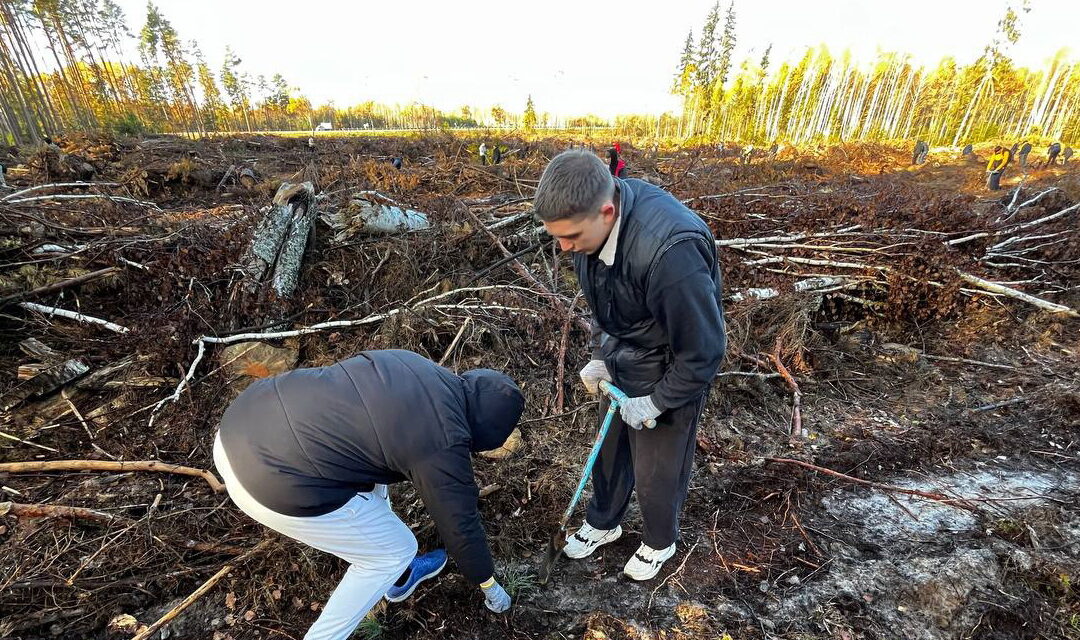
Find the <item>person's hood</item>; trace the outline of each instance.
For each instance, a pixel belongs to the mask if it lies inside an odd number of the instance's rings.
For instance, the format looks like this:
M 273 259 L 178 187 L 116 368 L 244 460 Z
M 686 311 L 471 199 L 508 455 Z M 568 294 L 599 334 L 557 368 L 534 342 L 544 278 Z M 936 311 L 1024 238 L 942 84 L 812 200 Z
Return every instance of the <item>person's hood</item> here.
M 475 452 L 496 449 L 503 445 L 515 427 L 524 409 L 524 397 L 516 383 L 505 374 L 489 369 L 474 369 L 461 374 L 465 393 L 467 418 L 471 434 L 471 450 Z

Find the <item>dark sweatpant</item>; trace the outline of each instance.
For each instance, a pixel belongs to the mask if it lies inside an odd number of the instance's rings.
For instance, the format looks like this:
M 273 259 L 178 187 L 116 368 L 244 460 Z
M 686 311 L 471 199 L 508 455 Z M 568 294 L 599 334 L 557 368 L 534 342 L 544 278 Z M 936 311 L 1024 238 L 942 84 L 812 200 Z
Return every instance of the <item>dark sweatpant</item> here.
M 624 518 L 635 484 L 643 521 L 642 542 L 655 549 L 663 549 L 674 543 L 678 536 L 678 517 L 687 494 L 696 444 L 696 432 L 707 395 L 660 415 L 656 429 L 633 430 L 616 415 L 592 472 L 593 496 L 588 507 L 586 520 L 593 527 L 606 530 L 615 528 Z M 601 417 L 607 411 L 608 403 L 605 398 L 601 403 Z

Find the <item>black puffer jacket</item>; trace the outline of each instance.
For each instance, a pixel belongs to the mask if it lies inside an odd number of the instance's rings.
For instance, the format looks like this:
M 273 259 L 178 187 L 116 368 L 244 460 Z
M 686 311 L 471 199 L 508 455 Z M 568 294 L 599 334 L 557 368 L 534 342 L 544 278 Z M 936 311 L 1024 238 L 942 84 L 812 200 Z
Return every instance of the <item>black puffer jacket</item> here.
M 408 480 L 414 484 L 453 558 L 466 578 L 477 584 L 493 576 L 493 564 L 478 511 L 478 489 L 473 475 L 470 452 L 498 448 L 512 431 L 524 407 L 520 389 L 505 375 L 491 370 L 474 370 L 459 376 L 415 353 L 399 350 L 369 351 L 328 367 L 300 369 L 254 382 L 228 407 L 221 421 L 220 436 L 225 452 L 241 485 L 263 506 L 289 516 L 317 516 L 339 508 L 359 492 L 372 490 L 374 484 L 390 484 Z
M 650 395 L 655 405 L 662 410 L 680 407 L 707 391 L 722 361 L 726 348 L 726 334 L 722 308 L 722 284 L 715 242 L 706 224 L 666 191 L 638 179 L 616 180 L 621 220 L 614 263 L 610 268 L 593 255 L 574 253 L 574 267 L 586 299 L 594 315 L 594 357 L 603 359 L 617 386 L 632 396 Z

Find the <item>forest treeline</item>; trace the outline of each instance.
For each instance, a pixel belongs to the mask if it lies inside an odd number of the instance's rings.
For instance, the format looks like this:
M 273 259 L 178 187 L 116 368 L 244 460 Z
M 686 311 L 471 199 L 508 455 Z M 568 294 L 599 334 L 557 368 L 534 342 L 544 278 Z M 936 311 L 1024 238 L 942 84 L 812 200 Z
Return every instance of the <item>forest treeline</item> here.
M 696 39 L 692 30 L 686 37 L 672 89 L 683 98 L 684 108 L 678 124 L 680 137 L 697 135 L 712 139 L 756 142 L 787 141 L 792 143 L 923 138 L 930 144 L 955 146 L 995 139 L 1028 136 L 1075 141 L 1080 135 L 1080 61 L 1070 61 L 1062 48 L 1044 69 L 1034 70 L 1015 66 L 1007 54 L 1009 46 L 1019 41 L 1022 15 L 1030 10 L 1026 0 L 1018 7 L 1008 6 L 979 58 L 964 66 L 952 57 L 945 58 L 934 68 L 913 65 L 910 54 L 884 52 L 870 65 L 863 64 L 847 55 L 834 55 L 824 46 L 807 50 L 801 59 L 774 64 L 769 45 L 758 60 L 744 59 L 736 68 L 732 57 L 737 41 L 735 4 L 733 0 L 725 10 L 718 1 L 709 12 Z
M 351 106 L 315 105 L 281 75 L 251 75 L 238 53 L 228 49 L 219 64 L 207 61 L 196 41 L 183 39 L 159 8 L 149 2 L 142 28 L 133 34 L 121 9 L 111 0 L 0 0 L 0 136 L 14 143 L 35 142 L 50 134 L 80 130 L 118 133 L 309 130 L 326 121 L 335 129 L 424 128 L 514 126 L 528 129 L 544 126 L 571 127 L 615 125 L 618 135 L 763 143 L 781 141 L 792 143 L 920 138 L 934 145 L 957 145 L 1005 137 L 1034 136 L 1074 141 L 1080 138 L 1080 64 L 1061 52 L 1041 70 L 1016 67 L 1006 53 L 1020 36 L 1019 23 L 1026 6 L 1008 9 L 980 57 L 967 66 L 947 57 L 934 69 L 914 65 L 905 53 L 883 53 L 870 65 L 818 46 L 795 60 L 774 63 L 769 46 L 760 58 L 734 61 L 738 22 L 734 4 L 713 6 L 697 33 L 688 33 L 671 90 L 683 99 L 682 114 L 618 116 L 612 123 L 596 116 L 560 117 L 537 111 L 530 96 L 521 114 L 496 106 L 481 110 L 465 106 L 449 113 L 423 104 L 387 105 L 371 101 Z

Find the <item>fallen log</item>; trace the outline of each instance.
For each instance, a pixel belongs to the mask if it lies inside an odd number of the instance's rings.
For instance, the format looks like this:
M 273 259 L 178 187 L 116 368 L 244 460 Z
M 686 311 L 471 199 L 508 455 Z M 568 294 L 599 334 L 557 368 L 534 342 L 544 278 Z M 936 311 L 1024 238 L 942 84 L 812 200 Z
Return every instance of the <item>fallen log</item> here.
M 30 397 L 47 395 L 88 372 L 91 368 L 80 359 L 68 359 L 34 338 L 30 338 L 19 343 L 20 349 L 28 355 L 37 358 L 41 362 L 19 365 L 18 378 L 23 382 L 5 396 L 0 405 L 0 410 L 8 410 Z
M 337 232 L 333 239 L 337 243 L 342 243 L 356 235 L 382 235 L 427 229 L 431 227 L 427 214 L 407 208 L 376 192 L 365 191 L 355 194 L 343 210 L 323 213 L 321 218 Z
M 308 239 L 316 213 L 314 188 L 310 182 L 295 184 L 285 182 L 280 186 L 273 199 L 273 204 L 255 231 L 251 244 L 242 260 L 245 277 L 245 289 L 250 293 L 256 292 L 269 273 L 272 285 L 278 296 L 289 297 L 295 289 Z

